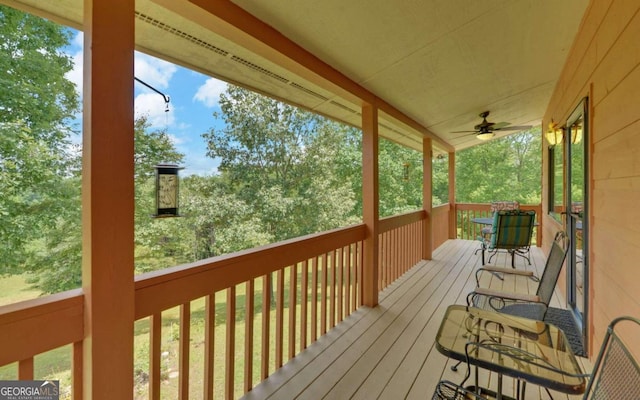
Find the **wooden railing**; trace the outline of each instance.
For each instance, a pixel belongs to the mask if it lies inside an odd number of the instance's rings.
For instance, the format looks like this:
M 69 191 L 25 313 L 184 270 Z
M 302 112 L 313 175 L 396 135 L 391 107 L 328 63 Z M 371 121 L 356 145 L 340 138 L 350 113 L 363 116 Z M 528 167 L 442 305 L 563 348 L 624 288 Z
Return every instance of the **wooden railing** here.
M 379 226 L 378 277 L 378 287 L 380 291 L 385 288 L 418 262 L 422 257 L 423 227 L 425 216 L 425 212 L 422 210 L 380 220 Z
M 364 224 L 303 237 L 137 276 L 135 282 L 135 313 L 136 397 L 156 399 L 162 398 L 217 397 L 235 398 L 246 392 L 320 337 L 362 305 L 363 247 L 366 231 Z M 73 398 L 80 399 L 82 392 L 82 342 L 84 335 L 84 297 L 80 289 L 0 307 L 0 366 L 17 362 L 16 379 L 34 379 L 34 356 L 65 346 L 69 353 Z M 421 259 L 424 227 L 426 214 L 423 210 L 380 220 L 379 226 L 379 290 L 383 289 Z M 432 219 L 434 248 L 446 239 L 450 205 L 433 208 Z M 457 219 L 471 229 L 467 221 L 474 216 L 488 215 L 488 205 L 456 205 Z
M 457 237 L 463 239 L 474 240 L 481 235 L 482 226 L 471 221 L 473 218 L 484 217 L 491 217 L 490 204 L 468 203 L 456 203 Z M 541 224 L 542 220 L 541 215 L 542 211 L 542 207 L 539 203 L 538 205 L 520 205 L 520 209 L 525 210 L 532 210 L 536 212 L 536 222 Z M 542 227 L 539 225 L 534 227 L 533 237 L 535 242 L 531 244 L 535 244 L 542 243 Z
M 249 390 L 342 320 L 362 304 L 362 249 L 365 232 L 364 224 L 309 236 L 141 276 L 136 279 L 136 319 L 149 319 L 150 367 L 145 373 L 149 378 L 149 399 L 159 399 L 161 389 L 168 398 L 189 398 L 189 390 L 195 390 L 206 399 L 216 397 L 235 398 Z M 176 371 L 168 371 L 177 375 L 177 387 L 172 388 L 160 383 L 166 381 L 163 354 L 179 358 Z M 180 331 L 168 345 L 165 336 L 171 335 L 163 313 L 176 316 Z M 192 343 L 196 339 L 200 344 L 200 368 L 190 367 L 189 355 L 194 353 Z M 202 327 L 197 338 L 190 334 L 194 326 Z M 201 387 L 192 387 L 194 382 L 203 382 Z M 177 312 L 170 311 L 179 306 Z
M 82 388 L 82 342 L 84 335 L 84 296 L 80 289 L 69 291 L 31 300 L 0 307 L 0 366 L 17 362 L 17 373 L 12 379 L 29 380 L 34 379 L 34 357 L 39 354 L 66 346 L 60 350 L 65 353 L 62 357 L 71 360 L 71 370 L 72 388 L 68 388 L 68 392 L 79 393 L 75 398 L 81 398 Z
M 452 207 L 448 204 L 444 204 L 439 206 L 433 207 L 432 212 L 432 248 L 434 249 L 442 245 L 445 241 L 449 239 L 449 225 L 451 209 Z

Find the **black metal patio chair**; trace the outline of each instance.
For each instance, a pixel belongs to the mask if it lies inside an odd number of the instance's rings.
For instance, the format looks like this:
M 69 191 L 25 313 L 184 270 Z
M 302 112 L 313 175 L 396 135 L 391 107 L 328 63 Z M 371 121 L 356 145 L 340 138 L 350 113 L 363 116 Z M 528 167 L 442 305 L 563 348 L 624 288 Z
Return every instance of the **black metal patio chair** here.
M 467 296 L 467 305 L 476 307 L 529 318 L 542 321 L 546 314 L 562 267 L 567 254 L 569 240 L 563 231 L 559 231 L 556 235 L 552 244 L 551 250 L 547 258 L 543 273 L 539 280 L 537 290 L 535 295 L 494 290 L 478 287 Z M 511 269 L 484 268 L 493 273 L 510 273 Z M 523 275 L 514 271 L 513 273 Z
M 640 336 L 640 319 L 627 316 L 614 319 L 609 325 L 591 374 L 583 399 L 599 400 L 612 399 L 640 399 L 640 366 L 625 343 L 621 338 L 616 330 L 619 324 L 625 325 L 625 336 L 630 344 L 632 339 L 637 345 L 637 340 Z

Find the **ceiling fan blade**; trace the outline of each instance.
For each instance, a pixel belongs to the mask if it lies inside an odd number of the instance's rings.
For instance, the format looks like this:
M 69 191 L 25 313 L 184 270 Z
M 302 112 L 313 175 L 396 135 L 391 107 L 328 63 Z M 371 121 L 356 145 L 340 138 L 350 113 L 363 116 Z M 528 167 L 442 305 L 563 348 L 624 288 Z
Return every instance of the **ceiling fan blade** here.
M 479 131 L 476 130 L 466 130 L 462 131 L 452 131 L 449 133 L 475 133 Z
M 491 129 L 495 130 L 498 129 L 502 129 L 508 126 L 509 125 L 511 125 L 511 123 L 505 122 L 501 122 L 497 123 L 494 123 L 491 127 Z
M 504 131 L 511 130 L 519 131 L 529 129 L 533 126 L 530 125 L 525 125 L 521 126 L 508 126 L 500 128 L 493 128 L 493 130 L 500 130 Z

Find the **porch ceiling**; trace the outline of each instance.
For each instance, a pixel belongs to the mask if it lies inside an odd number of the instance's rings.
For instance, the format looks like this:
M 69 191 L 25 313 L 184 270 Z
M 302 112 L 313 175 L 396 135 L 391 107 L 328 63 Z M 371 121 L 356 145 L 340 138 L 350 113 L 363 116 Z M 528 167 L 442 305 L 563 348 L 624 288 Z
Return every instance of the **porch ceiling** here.
M 514 125 L 538 125 L 541 120 L 589 0 L 423 0 L 419 1 L 353 0 L 295 1 L 233 0 L 234 3 L 325 63 L 426 128 L 422 133 L 382 111 L 380 134 L 412 148 L 421 149 L 421 138 L 424 132 L 433 133 L 435 150 L 452 149 L 458 150 L 480 143 L 472 134 L 451 133 L 460 130 L 470 130 L 481 121 L 477 114 L 490 109 L 489 122 L 510 122 Z M 194 2 L 229 8 L 230 2 L 215 0 L 136 0 L 136 42 L 139 50 L 215 77 L 250 88 L 356 126 L 361 125 L 360 102 L 353 92 L 323 79 L 296 59 L 282 56 L 279 52 L 197 7 Z M 82 0 L 0 0 L 0 2 L 82 29 Z

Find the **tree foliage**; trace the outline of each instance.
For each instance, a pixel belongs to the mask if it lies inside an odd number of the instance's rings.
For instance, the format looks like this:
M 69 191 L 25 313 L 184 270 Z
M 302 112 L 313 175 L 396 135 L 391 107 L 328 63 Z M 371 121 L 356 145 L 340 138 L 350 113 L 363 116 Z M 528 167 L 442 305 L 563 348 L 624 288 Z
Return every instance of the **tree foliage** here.
M 61 182 L 55 199 L 64 211 L 56 216 L 55 223 L 43 229 L 41 237 L 31 237 L 29 258 L 23 267 L 34 274 L 29 281 L 43 291 L 50 293 L 74 288 L 81 286 L 81 261 L 82 247 L 81 214 L 81 200 L 80 196 L 81 178 L 80 169 L 78 168 Z M 175 237 L 175 232 L 164 236 L 165 230 L 158 230 L 151 217 L 154 205 L 154 165 L 163 162 L 181 162 L 183 155 L 176 151 L 166 131 L 151 131 L 146 117 L 141 117 L 134 122 L 134 158 L 136 162 L 134 178 L 136 201 L 135 215 L 136 243 L 136 268 L 140 270 L 149 270 L 147 263 L 169 266 L 158 261 L 166 251 L 164 243 L 169 237 Z M 73 164 L 79 166 L 81 155 L 78 151 L 74 156 Z
M 15 273 L 33 250 L 29 242 L 42 236 L 43 232 L 55 226 L 68 211 L 60 200 L 69 196 L 68 188 L 63 181 L 73 175 L 74 164 L 71 155 L 69 120 L 78 110 L 78 98 L 73 84 L 64 77 L 72 68 L 72 60 L 59 49 L 71 38 L 66 30 L 52 22 L 0 5 L 0 97 L 0 194 L 0 214 L 4 218 L 0 228 L 0 256 L 4 262 L 0 266 L 0 273 Z
M 385 139 L 381 138 L 379 144 L 379 153 L 378 157 L 379 167 L 379 213 L 381 217 L 391 216 L 423 208 L 422 192 L 423 158 L 421 153 Z
M 491 201 L 510 200 L 516 200 L 523 204 L 538 204 L 541 200 L 541 136 L 539 128 L 534 129 L 495 140 L 460 151 L 456 158 L 456 201 L 461 202 L 486 203 Z
M 239 87 L 229 86 L 228 90 L 221 95 L 220 102 L 225 128 L 219 130 L 213 129 L 202 136 L 208 141 L 208 156 L 220 159 L 220 171 L 229 192 L 234 192 L 242 202 L 248 206 L 248 211 L 260 217 L 260 225 L 273 242 L 337 227 L 350 220 L 355 204 L 355 198 L 350 181 L 343 180 L 345 173 L 339 169 L 346 166 L 336 162 L 336 155 L 345 151 L 341 148 L 355 143 L 348 137 L 355 134 L 353 130 L 337 124 L 309 112 L 277 101 Z

